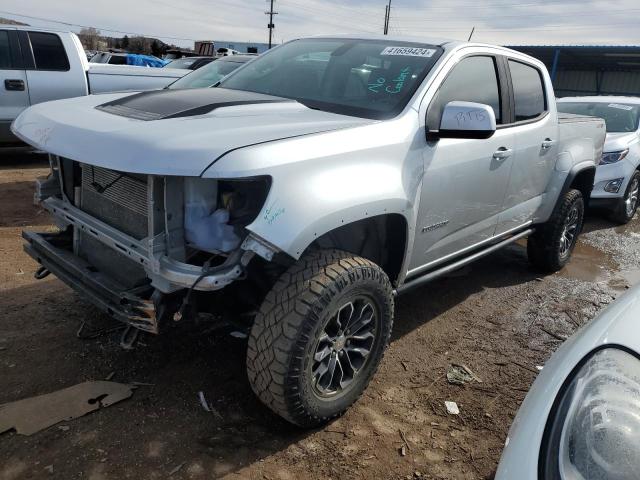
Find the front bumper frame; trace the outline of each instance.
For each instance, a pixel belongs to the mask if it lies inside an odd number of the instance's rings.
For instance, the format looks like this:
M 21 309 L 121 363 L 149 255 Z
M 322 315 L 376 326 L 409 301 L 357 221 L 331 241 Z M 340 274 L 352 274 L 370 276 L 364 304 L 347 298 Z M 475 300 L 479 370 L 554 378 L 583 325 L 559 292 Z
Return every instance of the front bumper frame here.
M 153 301 L 142 296 L 134 290 L 127 290 L 113 279 L 96 270 L 88 263 L 71 252 L 69 243 L 61 233 L 47 233 L 23 232 L 22 235 L 25 240 L 24 250 L 41 265 L 69 286 L 86 297 L 99 309 L 113 318 L 150 333 L 159 333 L 159 324 L 156 314 L 156 309 Z
M 56 218 L 60 227 L 71 226 L 83 233 L 91 236 L 100 242 L 143 266 L 154 287 L 164 293 L 170 293 L 185 288 L 193 288 L 200 291 L 213 291 L 223 288 L 242 276 L 244 272 L 244 268 L 255 254 L 252 250 L 241 251 L 239 255 L 230 255 L 225 262 L 212 273 L 205 272 L 202 267 L 177 261 L 161 253 L 164 249 L 164 235 L 138 240 L 89 215 L 61 199 L 54 197 L 50 197 L 42 202 L 42 206 Z

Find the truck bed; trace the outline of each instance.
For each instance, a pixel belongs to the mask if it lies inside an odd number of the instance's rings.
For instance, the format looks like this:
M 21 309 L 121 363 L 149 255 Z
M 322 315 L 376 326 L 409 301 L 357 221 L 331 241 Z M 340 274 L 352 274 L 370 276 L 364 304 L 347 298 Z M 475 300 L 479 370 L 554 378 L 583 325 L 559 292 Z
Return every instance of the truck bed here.
M 567 113 L 558 112 L 558 121 L 560 124 L 567 123 L 580 123 L 585 122 L 604 121 L 597 117 Z
M 94 64 L 89 63 L 89 68 L 87 75 L 89 82 L 90 94 L 129 90 L 147 90 L 159 88 L 163 88 L 169 84 L 190 72 L 190 70 L 167 68 L 154 68 L 122 65 Z

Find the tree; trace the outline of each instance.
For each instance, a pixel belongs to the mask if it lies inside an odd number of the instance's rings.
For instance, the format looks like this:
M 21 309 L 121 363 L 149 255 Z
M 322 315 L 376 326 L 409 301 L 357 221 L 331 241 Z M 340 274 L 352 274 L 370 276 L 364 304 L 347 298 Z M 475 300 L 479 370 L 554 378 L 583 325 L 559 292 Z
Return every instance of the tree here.
M 101 32 L 95 28 L 91 27 L 87 27 L 81 29 L 78 35 L 83 45 L 86 50 L 98 50 L 98 45 L 101 39 Z
M 160 57 L 162 56 L 162 49 L 160 44 L 157 39 L 154 39 L 152 43 L 151 44 L 151 52 L 153 56 Z
M 129 46 L 129 38 L 126 34 L 122 39 L 121 44 L 121 48 L 126 50 Z

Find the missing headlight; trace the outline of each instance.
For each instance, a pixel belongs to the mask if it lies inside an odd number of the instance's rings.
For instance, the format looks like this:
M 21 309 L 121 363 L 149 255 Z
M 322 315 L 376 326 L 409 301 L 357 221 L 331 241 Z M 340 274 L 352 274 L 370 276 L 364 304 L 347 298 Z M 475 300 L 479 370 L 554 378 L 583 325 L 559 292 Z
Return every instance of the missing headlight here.
M 264 177 L 250 179 L 234 180 L 225 180 L 194 178 L 185 179 L 184 198 L 185 211 L 184 217 L 185 239 L 188 246 L 195 249 L 213 253 L 227 253 L 236 249 L 247 234 L 245 227 L 251 223 L 257 216 L 265 201 L 270 187 L 270 180 Z

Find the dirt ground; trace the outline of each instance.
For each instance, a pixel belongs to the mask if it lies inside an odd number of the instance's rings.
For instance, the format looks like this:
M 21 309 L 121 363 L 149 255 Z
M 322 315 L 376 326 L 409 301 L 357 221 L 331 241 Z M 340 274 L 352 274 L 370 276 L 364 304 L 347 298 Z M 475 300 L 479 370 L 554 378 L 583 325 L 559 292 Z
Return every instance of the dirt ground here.
M 37 265 L 22 251 L 21 229 L 51 229 L 49 218 L 32 202 L 34 178 L 47 172 L 45 163 L 31 158 L 0 159 L 0 404 L 54 391 L 88 380 L 102 380 L 113 372 L 113 381 L 143 383 L 129 400 L 27 437 L 10 432 L 0 436 L 0 479 L 52 478 L 73 479 L 172 478 L 286 479 L 409 478 L 467 479 L 493 478 L 508 428 L 538 370 L 561 342 L 632 284 L 640 280 L 640 224 L 637 219 L 626 227 L 616 227 L 597 216 L 590 216 L 571 265 L 561 273 L 544 277 L 529 269 L 523 245 L 513 246 L 398 299 L 394 337 L 379 371 L 363 397 L 341 418 L 317 431 L 302 431 L 277 418 L 258 402 L 247 383 L 244 361 L 246 341 L 230 335 L 231 329 L 202 324 L 160 337 L 144 336 L 133 352 L 120 349 L 118 332 L 88 340 L 78 340 L 74 334 L 83 318 L 101 324 L 107 321 L 77 295 L 53 277 L 38 281 L 32 277 Z M 483 382 L 456 386 L 448 383 L 444 374 L 451 363 L 465 363 Z M 200 390 L 219 415 L 206 412 L 197 400 Z M 461 415 L 447 415 L 444 400 L 456 401 Z

